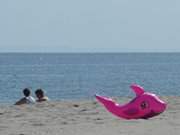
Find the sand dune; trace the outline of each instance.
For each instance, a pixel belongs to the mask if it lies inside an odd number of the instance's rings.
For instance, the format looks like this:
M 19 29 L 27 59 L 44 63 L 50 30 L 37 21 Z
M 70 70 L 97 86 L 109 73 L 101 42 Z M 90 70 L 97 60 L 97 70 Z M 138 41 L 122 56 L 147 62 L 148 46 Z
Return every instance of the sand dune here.
M 168 108 L 165 112 L 160 115 L 155 117 L 148 120 L 128 120 L 120 119 L 114 116 L 109 113 L 98 103 L 94 101 L 66 101 L 50 102 L 38 103 L 34 105 L 28 105 L 16 106 L 12 105 L 8 106 L 2 105 L 0 107 L 0 134 L 5 135 L 180 135 L 180 97 L 163 97 L 164 100 L 168 102 Z M 129 99 L 119 98 L 118 101 L 122 103 Z

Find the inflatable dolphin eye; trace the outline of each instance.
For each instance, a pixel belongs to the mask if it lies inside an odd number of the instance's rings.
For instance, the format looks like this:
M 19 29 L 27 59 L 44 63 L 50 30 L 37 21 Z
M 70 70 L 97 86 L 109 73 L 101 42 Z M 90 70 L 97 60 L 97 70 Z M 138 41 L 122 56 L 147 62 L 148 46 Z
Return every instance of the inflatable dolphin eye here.
M 143 110 L 149 107 L 149 105 L 147 101 L 143 101 L 140 106 L 141 106 L 142 111 Z

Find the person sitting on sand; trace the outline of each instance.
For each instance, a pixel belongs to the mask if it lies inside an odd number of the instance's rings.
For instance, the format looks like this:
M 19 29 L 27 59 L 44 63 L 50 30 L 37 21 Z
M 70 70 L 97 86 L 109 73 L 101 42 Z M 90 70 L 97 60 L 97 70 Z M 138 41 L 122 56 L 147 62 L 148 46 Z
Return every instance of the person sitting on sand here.
M 23 93 L 25 97 L 21 98 L 20 100 L 15 103 L 15 105 L 28 104 L 34 104 L 36 102 L 34 98 L 31 96 L 29 95 L 31 94 L 30 89 L 26 88 L 23 90 Z
M 38 102 L 47 101 L 50 99 L 48 97 L 44 95 L 44 93 L 42 89 L 37 89 L 35 92 L 37 99 L 36 101 Z

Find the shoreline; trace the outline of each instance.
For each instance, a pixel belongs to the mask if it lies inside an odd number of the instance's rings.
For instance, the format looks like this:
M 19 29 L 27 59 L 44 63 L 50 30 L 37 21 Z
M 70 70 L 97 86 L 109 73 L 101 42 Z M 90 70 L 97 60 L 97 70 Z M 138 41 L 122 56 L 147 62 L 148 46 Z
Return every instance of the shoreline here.
M 96 96 L 89 98 L 84 98 L 74 99 L 76 98 L 68 99 L 58 99 L 52 100 L 52 98 L 49 98 L 51 99 L 47 102 L 55 103 L 58 102 L 56 103 L 71 102 L 82 102 L 87 101 L 92 102 L 90 101 L 94 102 L 92 101 L 96 102 L 97 101 L 95 97 Z M 128 102 L 132 100 L 134 97 L 135 99 L 135 95 L 133 96 L 108 96 L 118 102 L 119 104 L 123 104 Z M 14 101 L 4 102 L 0 102 L 0 107 L 3 106 L 10 106 L 14 105 L 15 102 L 19 100 L 18 99 Z M 161 96 L 157 95 L 159 97 L 161 98 L 159 99 L 174 98 L 178 98 L 178 97 L 180 98 L 179 94 L 178 96 L 174 95 L 165 95 Z M 35 104 L 37 104 L 36 102 Z

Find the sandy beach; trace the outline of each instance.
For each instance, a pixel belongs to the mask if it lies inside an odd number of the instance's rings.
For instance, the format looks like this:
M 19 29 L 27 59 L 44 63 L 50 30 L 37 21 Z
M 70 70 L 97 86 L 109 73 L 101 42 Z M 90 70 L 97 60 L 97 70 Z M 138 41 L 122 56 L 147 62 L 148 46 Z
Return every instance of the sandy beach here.
M 155 117 L 148 120 L 142 120 L 144 119 L 136 120 L 126 120 L 118 118 L 114 116 L 109 113 L 98 103 L 94 100 L 82 101 L 66 101 L 50 102 L 38 103 L 34 105 L 23 105 L 19 106 L 11 105 L 0 105 L 0 134 L 5 135 L 176 135 L 180 134 L 180 97 L 162 97 L 168 104 L 168 108 L 165 112 L 160 115 Z M 123 103 L 128 101 L 131 99 L 123 98 L 118 98 L 118 102 Z

